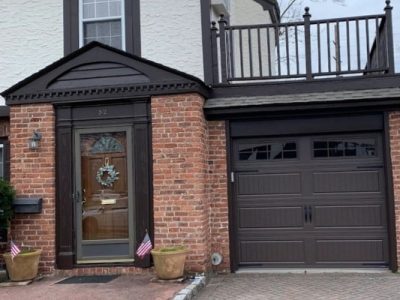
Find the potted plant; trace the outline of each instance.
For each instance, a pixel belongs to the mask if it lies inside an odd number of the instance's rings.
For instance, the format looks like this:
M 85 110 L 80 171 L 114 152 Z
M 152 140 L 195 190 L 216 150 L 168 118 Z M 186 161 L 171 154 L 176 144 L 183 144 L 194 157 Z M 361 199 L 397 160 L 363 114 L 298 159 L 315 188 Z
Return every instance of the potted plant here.
M 169 247 L 157 247 L 150 251 L 153 257 L 153 259 L 156 273 L 158 278 L 167 280 L 179 278 L 183 276 L 186 257 L 188 250 L 183 246 L 171 246 Z
M 30 247 L 22 246 L 19 253 L 14 257 L 12 257 L 10 252 L 4 253 L 3 257 L 6 264 L 7 271 L 9 276 L 12 281 L 23 281 L 32 279 L 36 277 L 38 272 L 38 267 L 41 250 L 35 250 Z M 14 189 L 9 182 L 2 179 L 0 179 L 0 228 L 1 242 L 7 242 L 8 231 L 10 224 L 10 222 L 14 214 L 13 203 L 16 193 Z
M 3 254 L 3 257 L 5 261 L 8 274 L 11 281 L 25 281 L 34 279 L 38 273 L 38 268 L 40 256 L 42 250 L 35 249 L 26 246 L 22 246 L 19 253 L 13 257 L 10 252 Z
M 13 214 L 13 201 L 15 198 L 15 191 L 13 187 L 8 182 L 3 179 L 0 179 L 0 242 L 7 242 L 8 230 L 10 223 L 11 218 L 12 220 Z

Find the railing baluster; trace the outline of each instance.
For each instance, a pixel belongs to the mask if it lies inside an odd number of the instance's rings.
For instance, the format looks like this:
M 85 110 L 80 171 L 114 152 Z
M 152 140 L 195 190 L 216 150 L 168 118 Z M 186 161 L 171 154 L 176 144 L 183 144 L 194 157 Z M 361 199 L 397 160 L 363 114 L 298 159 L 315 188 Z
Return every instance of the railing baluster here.
M 230 77 L 233 78 L 235 77 L 235 73 L 234 58 L 234 48 L 233 50 L 234 38 L 233 29 L 231 29 L 229 30 L 230 44 Z
M 346 28 L 347 44 L 347 57 L 348 71 L 352 70 L 351 69 L 351 64 L 350 41 L 350 33 L 349 24 L 349 20 L 346 20 Z
M 262 60 L 261 43 L 260 32 L 260 28 L 257 28 L 257 34 L 258 46 L 258 50 L 259 66 L 259 76 L 263 76 Z
M 321 45 L 320 28 L 320 23 L 318 23 L 317 26 L 317 34 L 318 50 L 318 72 L 321 73 L 322 64 L 321 61 Z
M 227 64 L 226 45 L 226 40 L 225 27 L 227 23 L 224 18 L 224 15 L 221 15 L 219 22 L 220 40 L 221 63 L 221 79 L 222 83 L 227 83 Z
M 340 39 L 340 23 L 338 22 L 336 22 L 335 31 L 335 44 L 336 62 L 336 73 L 338 73 L 338 75 L 341 71 L 341 51 L 340 46 L 341 48 Z
M 385 14 L 386 16 L 386 37 L 387 41 L 386 42 L 387 46 L 388 64 L 388 72 L 389 74 L 393 74 L 395 73 L 394 52 L 393 33 L 392 12 L 393 7 L 391 6 L 390 5 L 390 1 L 386 0 Z
M 280 30 L 278 26 L 276 26 L 275 33 L 275 37 L 277 50 L 277 54 L 278 72 L 278 76 L 281 76 L 281 64 L 280 47 Z
M 379 19 L 377 18 L 375 18 L 376 33 L 375 42 L 375 48 L 376 64 L 375 68 L 379 68 L 381 67 L 380 60 L 380 36 Z
M 360 36 L 359 23 L 359 19 L 357 19 L 356 22 L 356 28 L 357 44 L 357 64 L 358 70 L 361 70 L 361 61 L 360 44 Z
M 327 22 L 327 43 L 328 65 L 328 71 L 331 72 L 331 50 L 330 46 L 331 48 L 330 33 L 330 24 L 331 23 Z
M 249 55 L 249 61 L 250 71 L 250 75 L 252 78 L 254 74 L 253 71 L 253 66 L 252 49 L 251 35 L 251 31 L 249 28 L 248 30 L 248 39 Z
M 367 56 L 367 69 L 368 71 L 371 67 L 370 53 L 370 49 L 369 32 L 369 19 L 367 18 L 365 22 L 366 22 L 366 36 Z
M 267 39 L 268 55 L 268 75 L 271 76 L 272 76 L 272 57 L 271 59 L 272 54 L 271 50 L 270 35 L 270 29 L 271 28 L 267 27 Z
M 285 29 L 285 35 L 286 53 L 287 69 L 287 75 L 290 75 L 290 58 L 289 41 L 288 31 L 288 27 L 286 24 Z
M 299 58 L 299 51 L 298 34 L 298 27 L 299 26 L 295 25 L 295 37 L 296 53 L 296 63 L 297 75 L 301 74 L 300 73 Z
M 311 36 L 310 23 L 311 15 L 309 12 L 309 7 L 305 7 L 305 14 L 303 15 L 304 21 L 305 41 L 305 48 L 306 68 L 306 76 L 307 80 L 311 80 L 312 78 L 312 72 L 311 51 Z
M 241 74 L 242 79 L 244 76 L 244 71 L 243 54 L 243 46 L 242 35 L 242 31 L 243 30 L 239 29 L 239 42 L 240 58 Z

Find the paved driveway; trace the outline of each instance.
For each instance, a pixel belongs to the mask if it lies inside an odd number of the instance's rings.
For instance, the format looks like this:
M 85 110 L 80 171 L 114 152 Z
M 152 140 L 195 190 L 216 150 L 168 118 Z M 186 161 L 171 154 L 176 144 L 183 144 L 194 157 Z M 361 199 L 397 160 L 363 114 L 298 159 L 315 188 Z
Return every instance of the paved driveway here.
M 323 300 L 332 299 L 400 299 L 400 274 L 384 273 L 366 273 L 360 274 L 354 273 L 350 274 L 346 273 L 299 274 L 240 274 L 220 275 L 211 279 L 206 288 L 201 291 L 196 300 L 244 299 L 248 300 L 257 299 L 303 299 L 310 300 L 325 299 Z
M 127 299 L 132 300 L 144 300 L 148 299 L 155 300 L 163 300 L 172 299 L 175 294 L 180 290 L 184 288 L 187 284 L 173 283 L 161 283 L 152 281 L 154 276 L 147 274 L 141 275 L 123 275 L 107 283 L 98 284 L 94 283 L 86 284 L 55 284 L 63 278 L 49 277 L 26 286 L 0 287 L 0 299 L 3 300 L 123 300 Z

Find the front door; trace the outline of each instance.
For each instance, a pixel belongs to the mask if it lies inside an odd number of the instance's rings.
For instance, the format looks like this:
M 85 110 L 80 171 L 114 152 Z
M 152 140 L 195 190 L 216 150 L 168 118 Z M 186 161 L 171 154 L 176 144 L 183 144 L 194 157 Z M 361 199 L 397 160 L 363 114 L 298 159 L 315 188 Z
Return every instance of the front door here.
M 124 262 L 133 261 L 134 254 L 133 249 L 134 232 L 133 211 L 132 170 L 132 155 L 131 128 L 116 127 L 111 129 L 75 129 L 75 157 L 76 167 L 75 181 L 76 197 L 77 259 L 77 263 Z

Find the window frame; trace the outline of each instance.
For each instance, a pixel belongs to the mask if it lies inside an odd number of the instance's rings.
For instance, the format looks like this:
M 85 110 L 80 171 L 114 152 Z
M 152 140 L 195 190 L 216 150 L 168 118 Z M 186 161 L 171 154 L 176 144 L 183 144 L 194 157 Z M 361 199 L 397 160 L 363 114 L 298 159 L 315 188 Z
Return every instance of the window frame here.
M 122 29 L 125 33 L 123 40 L 125 44 L 125 50 L 121 50 L 141 57 L 141 43 L 140 0 L 125 0 L 123 13 L 124 17 Z M 63 0 L 64 39 L 64 55 L 67 55 L 79 49 L 81 44 L 80 41 L 80 0 Z
M 121 50 L 126 51 L 126 32 L 125 27 L 127 26 L 123 26 L 126 24 L 125 19 L 125 4 L 126 0 L 120 0 L 121 2 L 121 6 L 120 8 L 121 12 L 121 16 L 97 17 L 86 19 L 84 21 L 83 14 L 83 0 L 78 0 L 79 4 L 79 47 L 83 47 L 84 45 L 84 23 L 89 23 L 104 22 L 111 21 L 120 20 L 121 24 Z
M 1 150 L 0 161 L 1 168 L 0 171 L 0 177 L 1 179 L 5 179 L 6 178 L 5 165 L 5 151 L 6 151 L 4 143 L 0 141 L 0 148 L 2 151 Z

